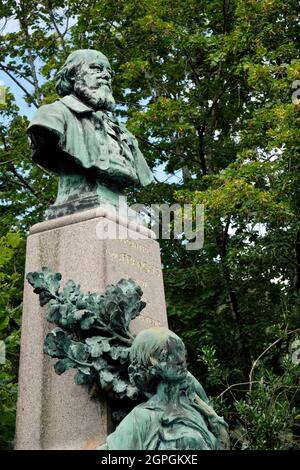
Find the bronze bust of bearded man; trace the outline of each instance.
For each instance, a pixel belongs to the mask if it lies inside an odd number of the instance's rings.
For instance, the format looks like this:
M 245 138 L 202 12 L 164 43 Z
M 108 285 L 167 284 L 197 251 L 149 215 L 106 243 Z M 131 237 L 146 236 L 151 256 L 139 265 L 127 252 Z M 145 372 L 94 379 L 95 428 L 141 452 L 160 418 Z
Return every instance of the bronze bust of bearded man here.
M 54 204 L 45 214 L 48 219 L 107 204 L 117 207 L 124 188 L 134 185 L 146 186 L 155 180 L 140 150 L 136 139 L 114 116 L 115 102 L 112 94 L 111 81 L 112 72 L 108 59 L 100 52 L 93 50 L 78 50 L 71 53 L 57 76 L 56 89 L 61 98 L 53 103 L 41 106 L 33 118 L 28 129 L 33 149 L 33 161 L 59 175 L 59 185 L 57 198 Z

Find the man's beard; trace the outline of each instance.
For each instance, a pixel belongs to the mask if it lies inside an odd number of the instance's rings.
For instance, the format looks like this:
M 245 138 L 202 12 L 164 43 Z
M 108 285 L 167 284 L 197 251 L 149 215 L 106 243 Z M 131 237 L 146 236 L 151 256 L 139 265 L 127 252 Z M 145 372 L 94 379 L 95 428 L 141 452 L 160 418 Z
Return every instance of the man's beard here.
M 110 87 L 104 84 L 99 85 L 99 87 L 95 88 L 89 88 L 86 84 L 81 81 L 76 81 L 74 85 L 74 90 L 75 94 L 87 104 L 96 110 L 102 110 L 109 111 L 113 112 L 115 108 L 115 101 L 111 91 Z

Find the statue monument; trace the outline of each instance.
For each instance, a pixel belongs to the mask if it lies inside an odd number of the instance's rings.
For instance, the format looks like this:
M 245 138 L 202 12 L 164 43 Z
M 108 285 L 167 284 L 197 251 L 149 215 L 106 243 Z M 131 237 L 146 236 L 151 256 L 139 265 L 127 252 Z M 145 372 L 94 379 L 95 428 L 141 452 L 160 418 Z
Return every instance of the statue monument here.
M 33 149 L 33 160 L 48 169 L 58 174 L 59 182 L 57 198 L 54 204 L 46 213 L 46 218 L 53 218 L 96 207 L 103 204 L 116 206 L 124 188 L 135 185 L 146 186 L 155 180 L 138 146 L 137 139 L 114 117 L 115 102 L 113 97 L 111 83 L 112 71 L 108 59 L 100 52 L 93 50 L 78 50 L 70 54 L 62 68 L 57 75 L 56 89 L 61 98 L 53 103 L 41 106 L 32 120 L 28 129 Z
M 147 401 L 135 407 L 121 422 L 115 431 L 108 436 L 106 443 L 98 449 L 103 450 L 229 450 L 229 440 L 228 427 L 223 418 L 219 417 L 209 403 L 206 393 L 200 383 L 187 371 L 184 345 L 181 339 L 167 328 L 159 327 L 142 330 L 135 338 L 131 347 L 129 373 L 132 382 L 136 384 L 137 388 L 147 393 L 148 397 Z
M 27 243 L 26 259 L 24 293 L 16 436 L 16 449 L 155 449 L 159 450 L 218 449 L 228 448 L 227 424 L 213 410 L 201 385 L 186 369 L 184 345 L 180 339 L 168 329 L 159 247 L 153 232 L 149 230 L 125 207 L 126 217 L 120 210 L 120 200 L 125 188 L 134 185 L 145 186 L 153 182 L 153 176 L 138 146 L 136 139 L 114 116 L 115 105 L 111 85 L 111 68 L 108 60 L 102 53 L 92 50 L 79 50 L 71 53 L 57 75 L 56 87 L 61 98 L 53 103 L 41 106 L 27 128 L 32 144 L 34 161 L 57 174 L 59 179 L 58 194 L 54 205 L 46 210 L 45 220 L 31 227 Z M 48 323 L 54 323 L 57 327 L 50 331 Z M 59 291 L 61 281 L 64 289 Z
M 32 157 L 35 162 L 58 175 L 58 194 L 55 203 L 45 212 L 45 220 L 31 227 L 27 243 L 25 272 L 36 272 L 44 265 L 61 274 L 63 283 L 72 278 L 87 291 L 101 292 L 110 284 L 123 279 L 133 278 L 142 288 L 147 306 L 139 317 L 132 321 L 131 333 L 152 326 L 167 326 L 167 319 L 159 247 L 153 232 L 147 228 L 125 206 L 126 218 L 120 210 L 120 197 L 128 186 L 135 185 L 145 186 L 153 181 L 153 176 L 138 146 L 136 139 L 115 117 L 111 81 L 112 72 L 108 59 L 100 52 L 93 50 L 79 50 L 71 53 L 56 76 L 56 85 L 60 99 L 51 104 L 41 106 L 32 120 L 28 130 L 33 150 Z M 74 383 L 74 370 L 69 369 L 60 377 L 52 372 L 52 359 L 43 354 L 43 341 L 49 325 L 42 314 L 42 309 L 26 281 L 24 293 L 16 436 L 16 449 L 81 449 L 87 447 L 95 447 L 105 440 L 112 428 L 112 420 L 105 392 L 96 400 L 91 399 L 84 389 Z
M 56 373 L 61 375 L 71 368 L 78 370 L 74 380 L 79 385 L 88 384 L 91 390 L 101 390 L 114 400 L 110 403 L 115 419 L 121 422 L 98 449 L 103 450 L 225 450 L 229 448 L 228 425 L 214 411 L 201 384 L 187 371 L 185 346 L 180 338 L 165 327 L 153 327 L 142 330 L 135 337 L 129 330 L 130 323 L 146 306 L 142 300 L 143 290 L 131 279 L 121 279 L 114 285 L 108 285 L 104 294 L 81 292 L 80 286 L 72 281 L 66 283 L 63 291 L 59 292 L 61 276 L 45 267 L 40 271 L 27 274 L 27 278 L 37 294 L 41 305 L 48 305 L 46 316 L 47 321 L 58 326 L 47 334 L 44 343 L 44 352 L 58 360 L 54 366 Z

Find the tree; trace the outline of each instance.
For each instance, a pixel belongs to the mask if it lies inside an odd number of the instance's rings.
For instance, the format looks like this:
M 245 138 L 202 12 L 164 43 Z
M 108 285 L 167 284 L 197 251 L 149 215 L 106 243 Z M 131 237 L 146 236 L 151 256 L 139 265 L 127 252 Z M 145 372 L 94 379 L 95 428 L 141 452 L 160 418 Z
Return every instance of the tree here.
M 169 317 L 172 328 L 184 338 L 190 353 L 190 367 L 213 395 L 221 394 L 218 404 L 236 430 L 237 444 L 255 448 L 285 448 L 290 445 L 297 446 L 296 418 L 299 413 L 299 384 L 294 364 L 288 364 L 288 347 L 299 327 L 300 250 L 299 198 L 299 103 L 292 101 L 292 84 L 300 79 L 299 42 L 299 3 L 295 0 L 120 0 L 113 2 L 107 0 L 69 1 L 2 2 L 2 16 L 15 15 L 20 24 L 20 32 L 2 35 L 0 69 L 17 82 L 32 107 L 55 99 L 54 74 L 70 50 L 77 48 L 96 48 L 106 53 L 116 73 L 113 84 L 120 117 L 128 117 L 127 125 L 138 138 L 142 151 L 153 168 L 163 162 L 168 173 L 182 172 L 182 182 L 175 184 L 159 183 L 149 190 L 130 192 L 130 198 L 147 204 L 164 202 L 205 203 L 205 240 L 203 250 L 187 251 L 181 240 L 160 240 Z M 8 105 L 2 111 L 1 181 L 2 193 L 0 211 L 2 237 L 13 227 L 25 234 L 30 224 L 38 220 L 47 204 L 53 199 L 56 183 L 53 177 L 31 163 L 29 150 L 25 135 L 26 117 L 21 117 L 11 97 Z M 269 421 L 249 412 L 257 405 L 265 408 Z M 281 413 L 280 404 L 282 393 L 281 385 L 285 391 L 287 413 Z M 274 407 L 267 407 L 265 386 L 272 392 Z M 266 438 L 273 413 L 275 430 L 271 438 Z M 249 392 L 249 375 L 254 362 L 266 350 L 252 373 Z M 279 428 L 283 422 L 288 423 L 280 435 Z M 240 436 L 242 427 L 247 438 Z
M 12 444 L 13 438 L 15 419 L 15 405 L 17 393 L 17 375 L 18 355 L 20 316 L 21 312 L 20 307 L 23 280 L 21 274 L 17 271 L 21 268 L 19 262 L 25 261 L 23 255 L 24 249 L 20 251 L 21 238 L 18 233 L 9 232 L 7 235 L 0 238 L 0 286 L 1 293 L 0 300 L 0 337 L 2 357 L 0 369 L 0 448 L 5 447 Z

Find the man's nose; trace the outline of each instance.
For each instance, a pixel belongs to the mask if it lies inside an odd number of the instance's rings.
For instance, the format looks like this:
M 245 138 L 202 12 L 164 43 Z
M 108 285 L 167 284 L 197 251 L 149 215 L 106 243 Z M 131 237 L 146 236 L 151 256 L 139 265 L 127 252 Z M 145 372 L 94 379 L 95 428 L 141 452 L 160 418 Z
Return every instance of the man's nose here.
M 102 75 L 102 77 L 109 79 L 111 79 L 111 74 L 109 70 L 105 68 L 104 68 L 101 75 Z

